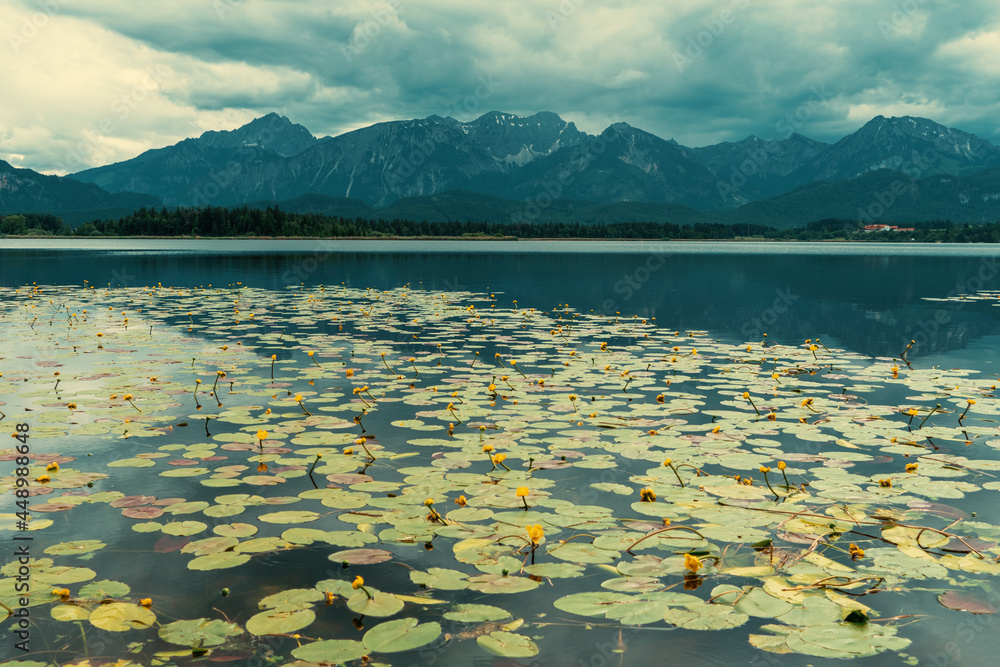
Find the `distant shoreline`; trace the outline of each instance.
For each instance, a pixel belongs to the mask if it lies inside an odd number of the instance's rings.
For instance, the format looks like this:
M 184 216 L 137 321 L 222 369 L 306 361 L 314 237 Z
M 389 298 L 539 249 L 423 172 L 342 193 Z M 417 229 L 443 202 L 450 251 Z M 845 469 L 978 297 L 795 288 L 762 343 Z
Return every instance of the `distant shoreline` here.
M 644 239 L 621 237 L 595 238 L 591 237 L 519 237 L 513 236 L 495 237 L 491 236 L 475 237 L 451 236 L 342 236 L 334 237 L 300 236 L 167 236 L 150 235 L 82 237 L 51 235 L 3 235 L 0 239 L 29 239 L 33 240 L 56 239 L 163 240 L 196 241 L 201 240 L 212 241 L 225 240 L 248 241 L 306 241 L 310 240 L 325 241 L 411 241 L 535 241 L 596 242 L 671 243 L 818 243 L 841 243 L 864 244 L 878 241 L 872 241 L 842 238 L 834 239 L 773 239 L 754 237 L 727 239 Z M 906 243 L 921 244 L 942 243 L 942 241 L 892 241 L 892 243 Z

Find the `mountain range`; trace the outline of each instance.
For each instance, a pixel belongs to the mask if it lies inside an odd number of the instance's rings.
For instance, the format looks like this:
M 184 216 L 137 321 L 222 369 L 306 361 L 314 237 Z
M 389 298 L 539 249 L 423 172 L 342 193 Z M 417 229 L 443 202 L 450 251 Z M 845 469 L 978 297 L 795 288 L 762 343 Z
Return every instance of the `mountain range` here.
M 232 131 L 213 131 L 124 161 L 57 178 L 0 163 L 0 212 L 62 212 L 70 223 L 95 213 L 141 206 L 278 205 L 285 209 L 367 217 L 406 217 L 419 220 L 445 215 L 460 219 L 582 220 L 641 219 L 750 221 L 789 227 L 824 217 L 923 220 L 943 215 L 957 221 L 1000 218 L 1000 148 L 977 136 L 921 118 L 878 116 L 833 145 L 795 134 L 771 141 L 755 137 L 692 149 L 620 122 L 593 136 L 549 111 L 525 117 L 493 111 L 467 123 L 439 116 L 381 123 L 333 137 L 316 138 L 306 128 L 272 112 Z

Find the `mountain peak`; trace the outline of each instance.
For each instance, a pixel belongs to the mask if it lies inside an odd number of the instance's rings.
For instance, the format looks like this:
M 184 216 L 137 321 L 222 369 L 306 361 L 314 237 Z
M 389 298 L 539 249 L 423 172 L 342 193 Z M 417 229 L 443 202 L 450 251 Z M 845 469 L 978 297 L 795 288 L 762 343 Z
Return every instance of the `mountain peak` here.
M 561 148 L 579 143 L 588 136 L 577 129 L 574 124 L 566 122 L 553 112 L 542 111 L 530 116 L 523 116 L 497 111 L 491 111 L 468 123 L 462 124 L 462 130 L 470 139 L 485 149 L 503 168 L 521 167 L 541 157 L 550 155 Z
M 633 134 L 641 131 L 625 122 L 620 121 L 611 124 L 602 132 L 602 136 L 606 134 L 620 135 L 629 134 Z
M 471 125 L 475 124 L 482 125 L 490 123 L 495 124 L 509 124 L 522 125 L 527 123 L 544 124 L 556 124 L 561 126 L 572 125 L 571 123 L 566 123 L 558 114 L 548 111 L 543 111 L 527 116 L 520 116 L 512 113 L 499 111 L 494 110 L 486 113 L 467 124 Z
M 203 133 L 199 139 L 204 145 L 215 148 L 258 148 L 272 151 L 283 157 L 289 157 L 298 154 L 314 145 L 317 140 L 304 126 L 292 123 L 287 117 L 271 112 L 231 131 L 210 131 Z
M 496 110 L 494 110 L 483 114 L 473 122 L 483 122 L 509 120 L 519 118 L 521 118 L 513 114 Z

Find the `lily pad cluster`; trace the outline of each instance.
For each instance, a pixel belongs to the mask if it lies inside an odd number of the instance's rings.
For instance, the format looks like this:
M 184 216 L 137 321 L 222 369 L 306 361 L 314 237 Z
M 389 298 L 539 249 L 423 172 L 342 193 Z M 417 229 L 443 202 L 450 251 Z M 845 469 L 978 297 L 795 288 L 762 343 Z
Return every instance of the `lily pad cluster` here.
M 224 660 L 264 650 L 262 637 L 286 638 L 276 657 L 301 666 L 361 661 L 392 665 L 401 652 L 462 650 L 518 658 L 566 653 L 546 640 L 556 623 L 743 633 L 746 650 L 840 658 L 905 652 L 920 629 L 914 614 L 889 613 L 916 588 L 938 595 L 943 613 L 993 613 L 984 600 L 1000 570 L 1000 528 L 969 508 L 1000 489 L 997 379 L 962 369 L 926 368 L 908 357 L 873 359 L 810 340 L 782 344 L 761 340 L 735 345 L 638 317 L 606 317 L 561 306 L 542 311 L 485 294 L 321 287 L 274 291 L 242 287 L 81 289 L 38 285 L 2 293 L 0 323 L 30 353 L 0 357 L 0 425 L 23 419 L 31 425 L 29 529 L 40 548 L 32 559 L 30 606 L 50 606 L 52 624 L 78 623 L 129 636 L 128 662 L 165 666 L 193 656 Z M 125 539 L 163 569 L 204 583 L 198 597 L 165 606 L 119 568 Z M 307 582 L 255 584 L 261 567 L 279 562 L 314 562 L 318 554 L 326 566 Z M 17 563 L 0 569 L 0 604 L 15 608 Z M 0 480 L 11 509 L 17 482 L 10 465 Z M 0 513 L 0 530 L 17 531 L 17 512 Z M 82 642 L 62 658 L 87 660 Z M 15 463 L 19 454 L 9 446 L 0 459 Z

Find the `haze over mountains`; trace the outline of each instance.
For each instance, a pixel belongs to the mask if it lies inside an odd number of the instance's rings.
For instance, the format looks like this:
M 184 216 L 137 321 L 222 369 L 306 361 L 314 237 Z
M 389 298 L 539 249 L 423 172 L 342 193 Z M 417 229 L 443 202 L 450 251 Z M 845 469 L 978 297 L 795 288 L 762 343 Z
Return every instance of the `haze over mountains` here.
M 492 111 L 468 123 L 440 117 L 380 123 L 335 137 L 316 138 L 304 127 L 272 113 L 232 131 L 211 132 L 116 163 L 55 179 L 0 163 L 0 212 L 95 210 L 137 205 L 198 206 L 280 204 L 282 208 L 363 217 L 457 216 L 449 219 L 581 219 L 600 220 L 646 216 L 640 219 L 753 221 L 788 226 L 826 217 L 912 219 L 946 217 L 956 221 L 1000 218 L 1000 148 L 985 140 L 922 118 L 877 116 L 854 133 L 831 145 L 796 134 L 777 140 L 748 139 L 692 149 L 623 123 L 615 123 L 598 135 L 588 135 L 550 111 L 524 117 Z M 890 188 L 891 206 L 881 199 L 881 188 Z

